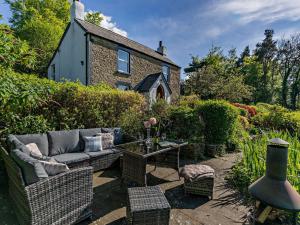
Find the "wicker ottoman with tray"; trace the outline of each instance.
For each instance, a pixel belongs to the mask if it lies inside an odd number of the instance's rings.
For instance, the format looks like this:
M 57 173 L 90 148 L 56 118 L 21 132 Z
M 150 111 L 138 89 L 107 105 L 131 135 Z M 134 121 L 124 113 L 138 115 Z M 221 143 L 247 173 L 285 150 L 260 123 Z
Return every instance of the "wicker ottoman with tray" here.
M 214 179 L 214 170 L 210 167 L 206 165 L 186 165 L 181 171 L 181 176 L 184 177 L 184 185 L 185 193 L 188 194 L 192 194 L 206 196 L 212 197 L 210 198 L 213 199 Z
M 128 188 L 127 211 L 127 224 L 136 225 L 168 225 L 170 216 L 170 206 L 164 194 L 159 186 L 149 186 L 147 187 L 142 187 Z

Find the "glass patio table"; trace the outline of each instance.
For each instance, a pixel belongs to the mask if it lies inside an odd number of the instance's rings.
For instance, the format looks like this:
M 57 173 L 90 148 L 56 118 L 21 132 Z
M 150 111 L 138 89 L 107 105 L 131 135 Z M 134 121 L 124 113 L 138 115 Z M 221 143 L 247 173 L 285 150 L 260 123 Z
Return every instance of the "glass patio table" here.
M 155 170 L 157 165 L 172 168 L 177 170 L 179 176 L 180 151 L 182 147 L 187 145 L 187 142 L 179 141 L 168 141 L 169 145 L 154 144 L 147 146 L 145 141 L 141 141 L 133 142 L 125 144 L 118 146 L 123 152 L 122 175 L 122 181 L 131 181 L 135 182 L 139 185 L 143 186 L 147 186 L 147 173 L 146 169 L 147 163 L 150 157 L 155 159 Z

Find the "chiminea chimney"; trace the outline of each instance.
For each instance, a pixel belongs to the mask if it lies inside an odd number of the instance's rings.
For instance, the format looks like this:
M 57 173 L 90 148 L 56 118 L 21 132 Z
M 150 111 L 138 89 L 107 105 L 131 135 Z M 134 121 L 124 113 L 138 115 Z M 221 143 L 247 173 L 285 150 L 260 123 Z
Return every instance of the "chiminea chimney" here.
M 71 6 L 71 22 L 73 22 L 75 18 L 76 19 L 84 20 L 84 5 L 78 0 L 73 0 L 73 2 Z
M 300 212 L 300 196 L 297 192 L 287 180 L 288 151 L 288 143 L 278 138 L 270 139 L 267 147 L 266 168 L 266 175 L 262 177 L 255 182 L 249 186 L 249 191 L 251 195 L 260 201 L 275 208 L 296 212 Z
M 167 50 L 165 46 L 163 46 L 162 41 L 159 41 L 159 47 L 157 48 L 157 52 L 162 55 L 165 56 L 166 56 L 166 52 Z

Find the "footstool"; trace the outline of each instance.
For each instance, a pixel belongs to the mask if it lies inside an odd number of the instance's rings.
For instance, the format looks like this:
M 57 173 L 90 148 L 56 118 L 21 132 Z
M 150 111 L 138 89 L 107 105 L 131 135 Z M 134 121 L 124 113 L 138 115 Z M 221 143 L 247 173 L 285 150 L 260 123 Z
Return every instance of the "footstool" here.
M 187 194 L 191 194 L 207 196 L 211 197 L 211 199 L 213 199 L 214 177 L 214 169 L 206 165 L 202 165 L 196 164 L 194 165 L 187 165 L 181 170 L 180 175 L 185 178 L 184 179 L 184 185 L 185 193 Z
M 134 225 L 168 225 L 170 216 L 170 206 L 164 194 L 159 186 L 149 186 L 147 187 L 142 187 L 128 188 L 127 211 L 127 223 Z

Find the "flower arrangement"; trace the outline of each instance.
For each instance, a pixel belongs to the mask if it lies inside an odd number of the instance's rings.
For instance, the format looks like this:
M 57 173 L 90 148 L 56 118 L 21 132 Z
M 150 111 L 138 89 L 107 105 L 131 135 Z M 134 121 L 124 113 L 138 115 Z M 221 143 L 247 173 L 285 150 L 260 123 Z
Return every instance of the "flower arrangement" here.
M 156 118 L 152 117 L 147 121 L 144 121 L 144 126 L 147 130 L 147 128 L 151 128 L 151 126 L 153 126 L 157 124 L 157 122 Z
M 149 120 L 145 121 L 144 122 L 144 126 L 147 130 L 147 138 L 146 142 L 149 142 L 150 144 L 151 140 L 150 134 L 151 126 L 155 126 L 157 123 L 157 121 L 155 117 L 151 117 Z

